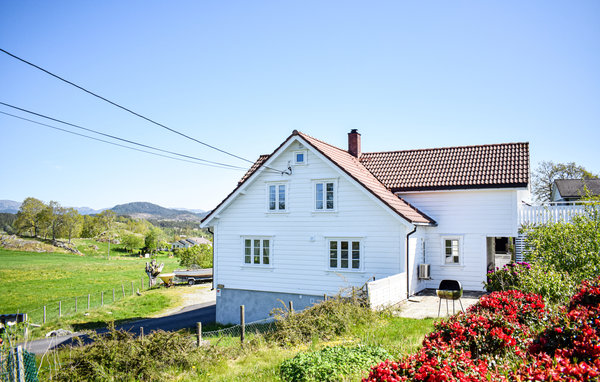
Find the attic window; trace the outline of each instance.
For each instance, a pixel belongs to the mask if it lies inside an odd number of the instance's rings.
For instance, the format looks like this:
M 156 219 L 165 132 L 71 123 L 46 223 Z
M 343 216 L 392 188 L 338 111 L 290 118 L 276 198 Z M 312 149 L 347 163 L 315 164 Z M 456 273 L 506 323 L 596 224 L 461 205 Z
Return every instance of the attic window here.
M 305 165 L 306 163 L 307 156 L 307 152 L 304 150 L 300 151 L 296 151 L 292 154 L 294 154 L 293 161 L 295 165 Z

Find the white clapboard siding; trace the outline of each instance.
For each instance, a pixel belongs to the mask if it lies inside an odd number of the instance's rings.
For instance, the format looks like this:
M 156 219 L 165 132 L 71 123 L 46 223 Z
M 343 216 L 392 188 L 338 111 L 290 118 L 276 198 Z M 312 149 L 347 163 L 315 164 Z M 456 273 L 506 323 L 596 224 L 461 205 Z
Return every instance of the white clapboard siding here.
M 505 190 L 473 190 L 408 193 L 399 195 L 439 223 L 436 227 L 419 228 L 419 233 L 414 236 L 424 240 L 426 263 L 431 264 L 431 280 L 417 280 L 416 276 L 418 264 L 422 263 L 419 246 L 415 244 L 416 261 L 411 265 L 412 281 L 411 292 L 425 288 L 436 288 L 442 279 L 455 279 L 461 281 L 465 290 L 481 290 L 486 277 L 486 237 L 513 237 L 518 235 L 517 212 L 518 198 L 522 196 L 516 189 Z M 461 253 L 462 259 L 460 265 L 444 265 L 443 245 L 442 241 L 444 237 L 458 237 L 461 241 Z
M 245 194 L 240 196 L 219 214 L 216 224 L 215 244 L 217 251 L 215 282 L 226 288 L 320 295 L 324 293 L 332 295 L 347 287 L 361 286 L 374 276 L 378 279 L 402 272 L 405 267 L 404 244 L 407 228 L 389 211 L 379 205 L 354 184 L 347 180 L 329 164 L 322 161 L 309 150 L 306 166 L 293 166 L 292 175 L 283 175 L 266 171 L 255 181 L 247 187 Z M 329 271 L 327 237 L 361 238 L 361 272 L 343 271 Z M 243 264 L 242 236 L 271 236 L 273 242 L 271 252 L 271 268 L 262 268 Z M 337 178 L 336 213 L 313 212 L 314 179 L 324 179 Z M 268 213 L 266 182 L 286 182 L 288 189 L 287 205 L 288 213 Z M 287 168 L 293 152 L 299 148 L 294 144 L 269 166 L 275 168 Z

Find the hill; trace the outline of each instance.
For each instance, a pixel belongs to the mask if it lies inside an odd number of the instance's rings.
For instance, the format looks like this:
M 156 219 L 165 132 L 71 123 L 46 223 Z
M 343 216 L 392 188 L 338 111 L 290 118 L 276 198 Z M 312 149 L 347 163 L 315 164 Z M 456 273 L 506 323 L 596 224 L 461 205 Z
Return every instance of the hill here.
M 22 203 L 10 200 L 0 200 L 0 213 L 11 213 L 16 214 L 18 211 L 21 204 Z
M 163 207 L 152 203 L 144 202 L 131 202 L 133 203 L 121 204 L 110 209 L 119 215 L 125 215 L 137 218 L 163 220 L 194 221 L 199 222 L 207 213 L 197 213 L 186 210 L 172 209 Z

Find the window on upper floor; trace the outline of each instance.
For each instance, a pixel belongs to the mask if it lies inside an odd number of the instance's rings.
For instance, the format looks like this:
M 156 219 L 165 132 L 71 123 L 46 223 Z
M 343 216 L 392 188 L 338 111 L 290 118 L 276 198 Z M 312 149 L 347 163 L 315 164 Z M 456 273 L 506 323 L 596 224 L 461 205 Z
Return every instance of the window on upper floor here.
M 329 239 L 328 241 L 329 269 L 350 270 L 354 270 L 356 271 L 361 269 L 361 262 L 362 250 L 361 241 L 358 239 Z
M 445 237 L 442 239 L 443 243 L 444 258 L 443 263 L 449 265 L 458 265 L 461 263 L 460 252 L 461 254 L 460 237 Z
M 244 246 L 243 259 L 244 265 L 270 266 L 272 258 L 272 239 L 263 237 L 245 237 L 243 240 Z
M 294 151 L 293 155 L 294 155 L 293 159 L 295 159 L 293 161 L 295 165 L 305 165 L 307 162 L 307 151 L 305 150 L 301 150 L 303 151 Z
M 267 184 L 268 202 L 268 212 L 283 212 L 287 211 L 287 205 L 286 201 L 287 197 L 287 184 Z
M 337 185 L 335 181 L 331 180 L 326 180 L 324 181 L 315 181 L 314 185 L 315 193 L 315 211 L 335 211 L 336 207 L 336 191 Z

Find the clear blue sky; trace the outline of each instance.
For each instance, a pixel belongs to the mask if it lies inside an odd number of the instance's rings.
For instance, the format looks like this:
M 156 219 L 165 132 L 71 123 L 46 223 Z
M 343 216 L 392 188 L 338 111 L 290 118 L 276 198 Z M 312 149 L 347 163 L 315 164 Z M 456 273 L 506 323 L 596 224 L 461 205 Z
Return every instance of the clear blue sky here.
M 572 161 L 600 173 L 600 1 L 304 1 L 17 1 L 0 2 L 0 47 L 136 111 L 201 140 L 252 160 L 276 147 L 295 129 L 345 148 L 349 129 L 356 128 L 362 133 L 363 152 L 522 141 L 530 142 L 532 167 L 542 160 Z M 244 172 L 203 167 L 105 145 L 0 115 L 0 199 L 23 200 L 27 195 L 67 205 L 100 208 L 133 201 L 148 201 L 168 207 L 211 209 L 230 192 Z M 181 153 L 246 167 L 250 164 L 230 158 L 143 121 L 0 53 L 0 100 L 84 126 Z M 0 111 L 13 112 L 2 105 Z

